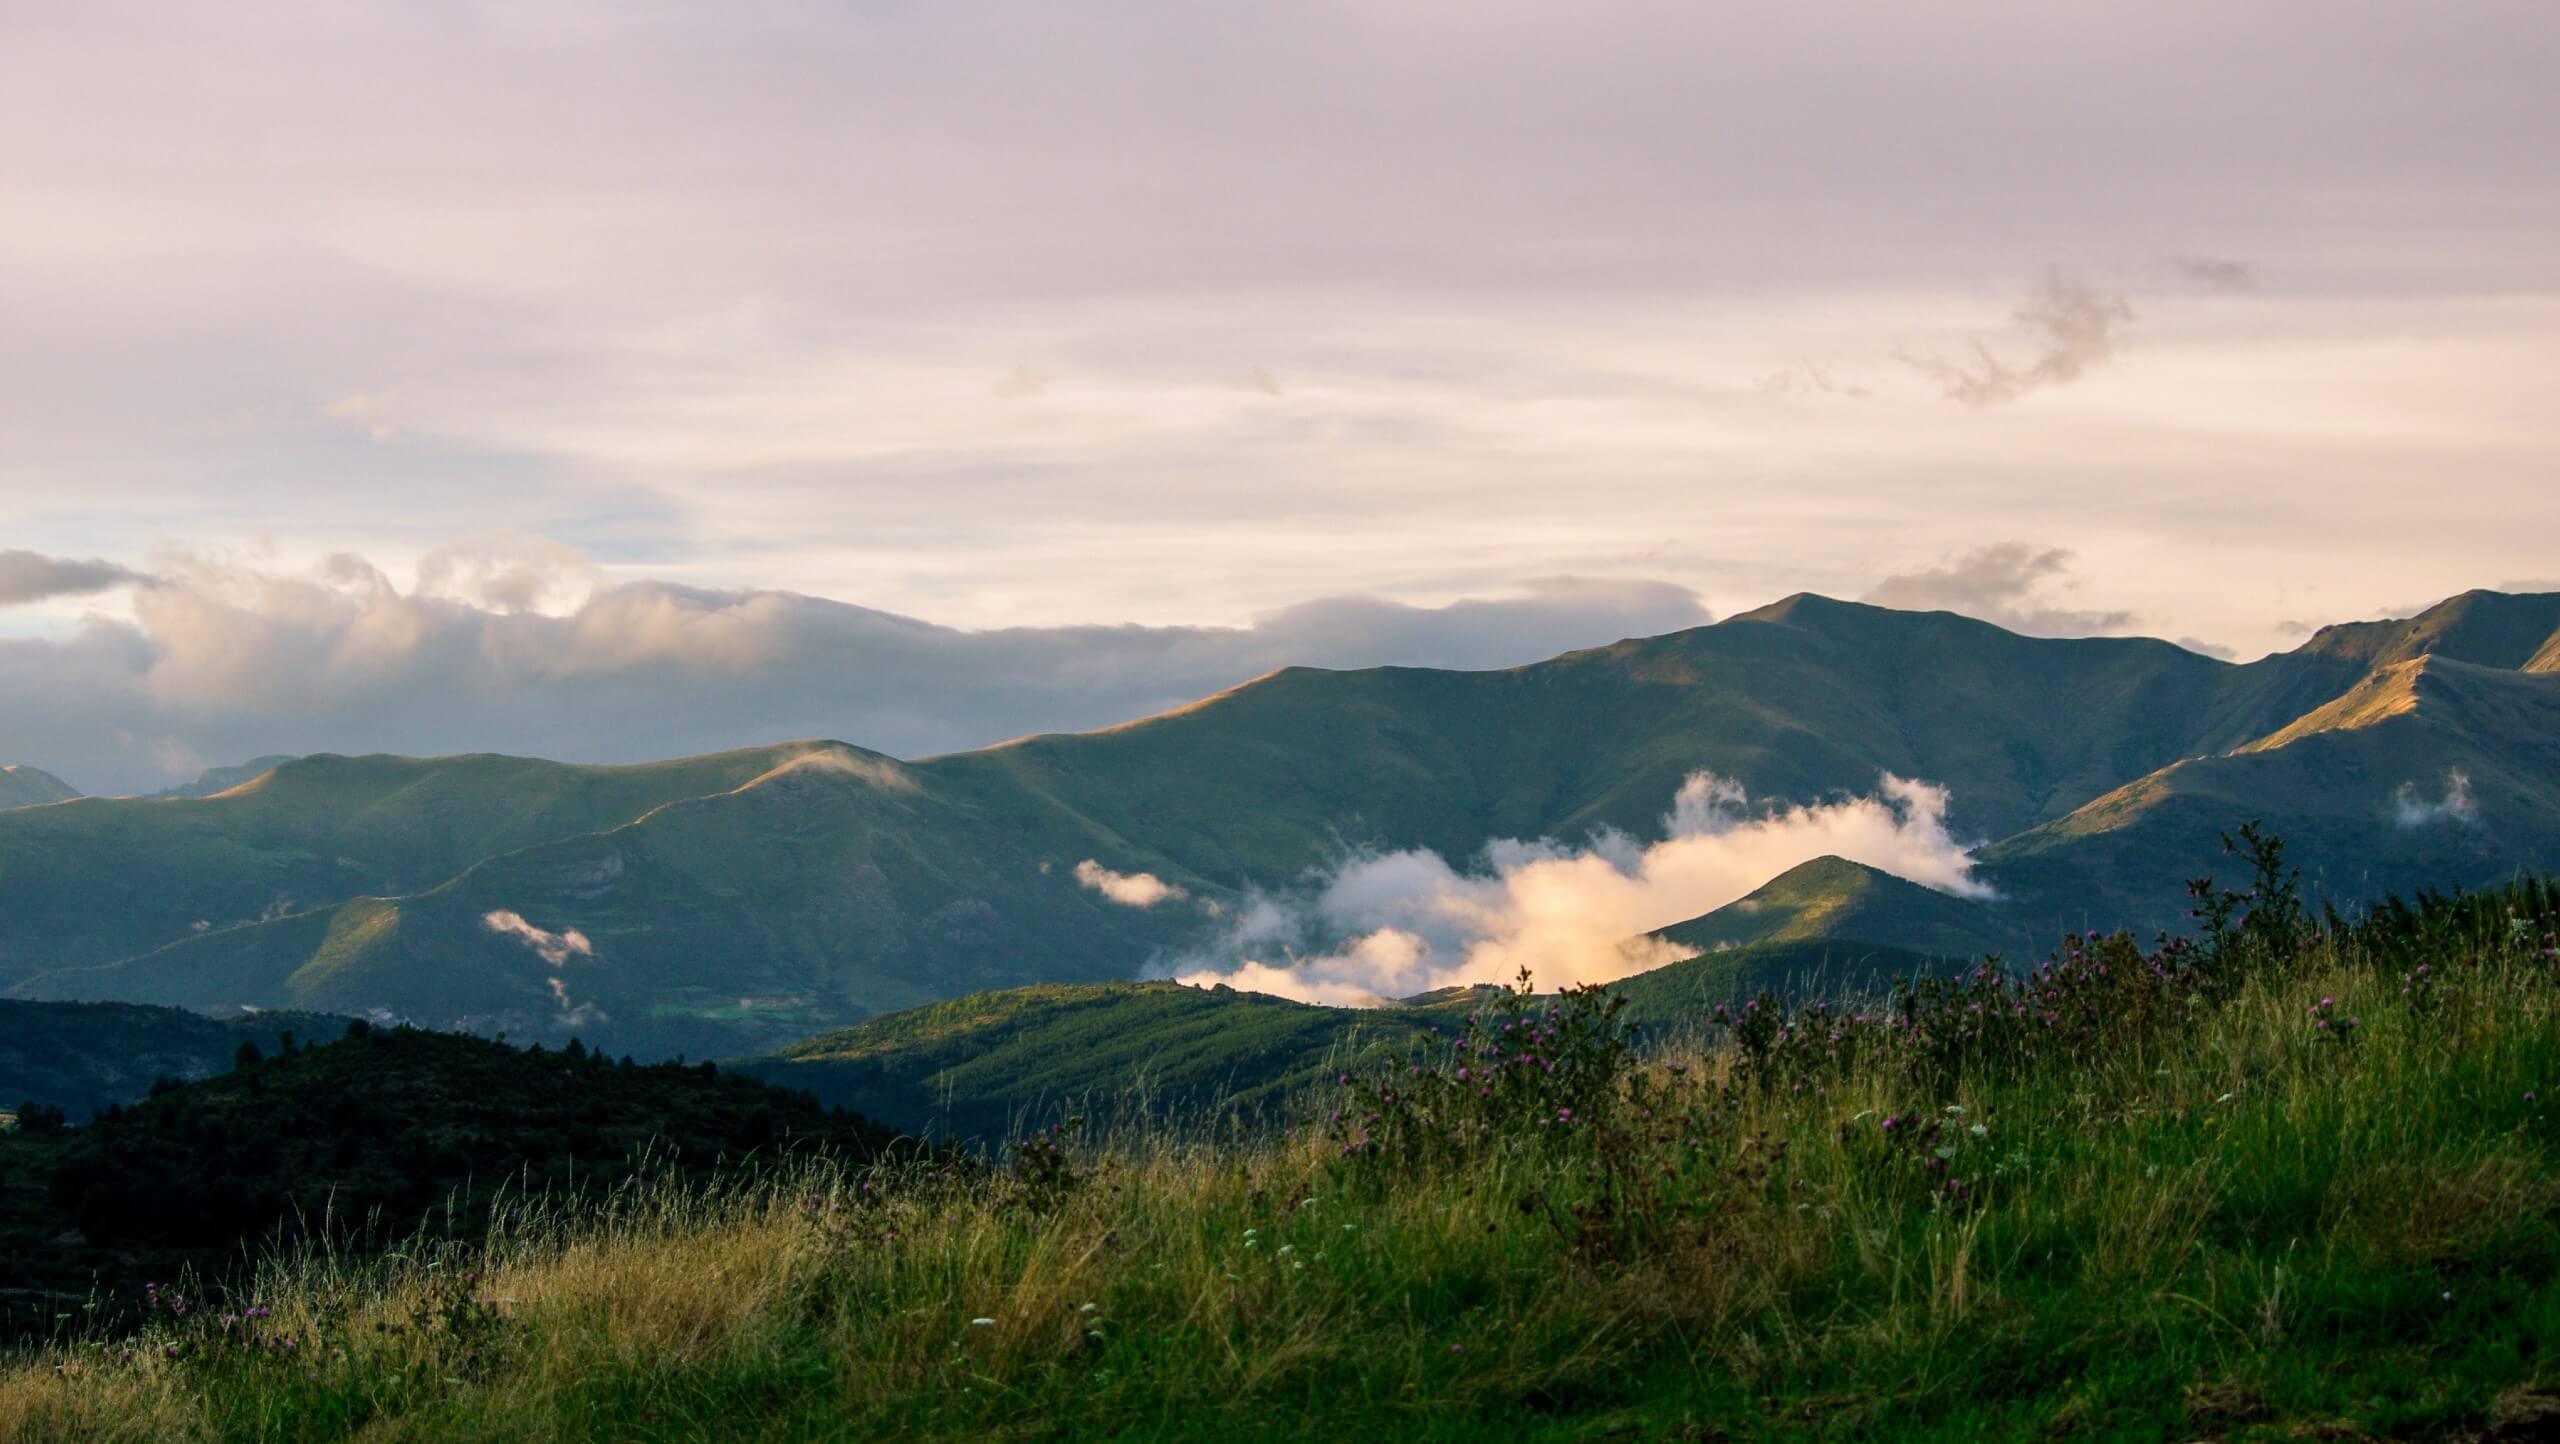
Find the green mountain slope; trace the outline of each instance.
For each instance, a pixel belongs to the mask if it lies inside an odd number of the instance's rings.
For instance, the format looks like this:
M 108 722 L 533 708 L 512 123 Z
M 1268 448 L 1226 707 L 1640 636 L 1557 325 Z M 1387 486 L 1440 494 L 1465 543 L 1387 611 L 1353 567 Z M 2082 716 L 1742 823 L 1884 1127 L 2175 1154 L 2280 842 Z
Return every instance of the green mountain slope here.
M 2508 671 L 2431 655 L 2387 664 L 2338 701 L 2234 752 L 2182 761 L 2095 799 L 2069 815 L 1985 850 L 1986 875 L 1999 885 L 2042 897 L 2084 888 L 2092 918 L 2174 929 L 2184 922 L 2184 909 L 2170 903 L 2182 878 L 2218 869 L 2220 836 L 2240 819 L 2257 818 L 2289 841 L 2311 892 L 2341 903 L 2424 887 L 2489 885 L 2560 858 L 2560 676 Z
M 1407 1046 L 1417 1033 L 1449 1021 L 1448 1008 L 1345 1009 L 1310 1005 L 1259 994 L 1157 982 L 1025 988 L 970 996 L 884 1016 L 731 1065 L 732 1069 L 931 1135 L 994 1142 L 1078 1110 L 1110 1123 L 1150 1113 L 1194 1125 L 1218 1112 L 1259 1113 L 1290 1093 L 1378 1050 Z
M 36 768 L 19 764 L 0 766 L 0 810 L 4 810 L 51 803 L 77 798 L 81 793 L 59 779 Z
M 189 936 L 367 894 L 394 895 L 435 887 L 480 860 L 554 837 L 622 824 L 672 800 L 735 788 L 818 744 L 792 744 L 635 767 L 590 767 L 490 756 L 431 759 L 319 756 L 297 759 L 218 796 L 193 799 L 83 799 L 61 806 L 9 813 L 0 825 L 0 984 L 43 970 L 124 958 Z
M 1887 996 L 1899 981 L 1958 973 L 1973 964 L 1967 957 L 1934 955 L 1905 948 L 1840 939 L 1822 938 L 1752 943 L 1704 952 L 1694 958 L 1644 972 L 1611 985 L 1628 998 L 1627 1019 L 1635 1025 L 1678 1033 L 1697 1028 L 1718 1005 L 1737 1005 L 1766 991 L 1788 999 L 1827 998 L 1862 999 Z
M 1123 977 L 1160 946 L 1199 927 L 1203 915 L 1181 903 L 1145 910 L 1113 904 L 1077 882 L 1071 869 L 1098 841 L 1050 812 L 1010 820 L 945 798 L 890 759 L 838 747 L 804 755 L 732 792 L 668 805 L 631 824 L 520 850 L 472 868 L 446 884 L 405 898 L 365 898 L 256 926 L 214 931 L 111 966 L 49 974 L 26 986 L 40 995 L 169 1001 L 197 1007 L 244 1003 L 357 1011 L 379 1006 L 417 1019 L 519 1033 L 550 1026 L 640 1049 L 743 1051 L 775 1045 L 866 1014 L 996 987 Z M 578 931 L 591 951 L 545 954 L 523 933 L 492 930 L 493 914 L 514 914 L 550 934 Z
M 1251 889 L 1286 888 L 1353 848 L 1428 848 L 1462 864 L 1499 837 L 1579 839 L 1604 826 L 1651 837 L 1681 781 L 1702 768 L 1739 781 L 1758 799 L 1803 802 L 1872 790 L 1883 771 L 1946 785 L 1959 836 L 2003 840 L 1985 853 L 2007 917 L 2029 930 L 2175 919 L 2175 882 L 2212 864 L 2219 831 L 2253 815 L 2300 834 L 2298 854 L 2355 897 L 2400 879 L 2463 881 L 2545 855 L 2547 830 L 2374 828 L 2403 784 L 2441 790 L 2458 767 L 2491 820 L 2532 811 L 2560 771 L 2545 742 L 2547 677 L 2507 669 L 2542 657 L 2560 599 L 2470 594 L 2404 622 L 2332 629 L 2298 652 L 2236 666 L 2147 639 L 2031 639 L 1964 618 L 1797 597 L 1714 625 L 1498 672 L 1284 670 L 1160 718 L 905 764 L 838 744 L 810 744 L 642 769 L 584 769 L 500 759 L 304 759 L 224 796 L 184 803 L 80 804 L 0 816 L 0 971 L 30 996 L 391 1011 L 443 1025 L 603 1034 L 627 1046 L 749 1052 L 873 1013 L 1006 986 L 1124 979 L 1198 939 Z M 1148 909 L 1120 905 L 1077 883 L 1084 859 L 1181 890 Z M 1906 908 L 1921 952 L 1984 939 Z M 2415 722 L 2398 715 L 2393 668 L 2411 668 Z
M 1986 904 L 1943 893 L 1833 855 L 1796 866 L 1743 898 L 1700 917 L 1659 930 L 1654 936 L 1705 952 L 1757 944 L 1831 941 L 1891 945 L 1922 953 L 1960 958 L 1992 953 L 2015 953 L 2030 940 L 2023 929 Z
M 978 994 L 883 1016 L 727 1066 L 926 1135 L 993 1143 L 1079 1112 L 1106 1128 L 1137 1119 L 1194 1130 L 1228 1114 L 1268 1122 L 1292 1095 L 1379 1056 L 1400 1053 L 1431 1033 L 1454 1035 L 1466 1015 L 1499 1001 L 1498 987 L 1452 987 L 1376 1009 L 1319 1006 L 1223 987 L 1199 988 L 1166 981 L 1040 986 Z M 1627 1023 L 1673 1033 L 1702 1023 L 1717 1004 L 1735 1004 L 1766 990 L 1790 997 L 1885 992 L 1896 980 L 1959 970 L 1965 962 L 1892 947 L 1820 938 L 1729 946 L 1611 984 L 1628 998 Z
M 58 1108 L 77 1121 L 109 1107 L 141 1100 L 158 1079 L 195 1080 L 229 1070 L 242 1042 L 255 1042 L 263 1051 L 275 1052 L 288 1035 L 308 1040 L 338 1037 L 349 1020 L 321 1014 L 273 1013 L 216 1019 L 172 1008 L 109 1003 L 32 1002 L 0 999 L 0 1107 L 30 1101 Z

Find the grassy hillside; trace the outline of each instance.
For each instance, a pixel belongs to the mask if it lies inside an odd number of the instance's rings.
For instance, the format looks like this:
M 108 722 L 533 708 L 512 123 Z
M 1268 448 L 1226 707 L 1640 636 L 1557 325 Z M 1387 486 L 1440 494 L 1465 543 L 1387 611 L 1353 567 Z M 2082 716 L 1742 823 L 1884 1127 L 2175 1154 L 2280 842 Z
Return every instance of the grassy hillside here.
M 886 1015 L 725 1066 L 851 1108 L 911 1133 L 990 1144 L 1027 1135 L 1073 1115 L 1105 1129 L 1166 1122 L 1213 1129 L 1231 1120 L 1263 1127 L 1348 1067 L 1398 1057 L 1449 1031 L 1502 989 L 1453 987 L 1385 1008 L 1331 1008 L 1222 987 L 1196 988 L 1167 981 L 1041 986 L 978 994 Z M 1736 1005 L 1763 991 L 1804 997 L 1889 993 L 1899 980 L 1960 972 L 1965 962 L 1886 947 L 1814 938 L 1727 948 L 1611 984 L 1628 1002 L 1625 1021 L 1649 1033 L 1695 1030 L 1718 1004 Z
M 479 860 L 562 835 L 621 825 L 673 800 L 736 788 L 817 744 L 796 743 L 645 766 L 589 767 L 489 756 L 431 759 L 319 756 L 297 759 L 219 796 L 188 799 L 95 799 L 5 815 L 0 830 L 0 982 L 14 982 L 40 970 L 113 960 L 186 938 L 361 895 L 394 896 L 437 886 Z M 287 1000 L 226 996 L 219 1001 L 285 1004 Z
M 732 1065 L 733 1069 L 931 1136 L 1001 1142 L 1076 1113 L 1116 1124 L 1133 1119 L 1238 1114 L 1260 1121 L 1281 1101 L 1365 1057 L 1397 1052 L 1451 1019 L 1446 1008 L 1346 1009 L 1314 1006 L 1259 994 L 1148 982 L 1036 987 L 976 995 L 893 1014 Z
M 52 803 L 79 797 L 78 791 L 56 777 L 30 766 L 11 764 L 0 767 L 0 810 Z
M 218 1019 L 171 1008 L 109 1003 L 55 1003 L 0 1000 L 0 1107 L 30 1101 L 59 1108 L 78 1121 L 113 1105 L 136 1102 L 162 1077 L 187 1082 L 228 1070 L 244 1041 L 272 1053 L 289 1034 L 307 1040 L 334 1038 L 344 1031 L 348 1019 L 320 1014 L 276 1013 Z
M 1627 998 L 1626 1020 L 1632 1025 L 1677 1035 L 1696 1031 L 1719 1005 L 1737 1006 L 1758 994 L 1859 1000 L 1888 998 L 1900 983 L 1958 973 L 1970 965 L 1973 955 L 1942 956 L 1851 939 L 1812 939 L 1752 943 L 1714 950 L 1609 984 L 1611 990 Z
M 1797 866 L 1735 902 L 1700 917 L 1659 930 L 1655 936 L 1704 951 L 1756 944 L 1834 941 L 1887 945 L 1946 957 L 1969 958 L 1988 953 L 2019 953 L 2026 941 L 2025 930 L 1982 903 L 1946 894 L 1833 855 Z
M 2560 785 L 2548 699 L 2560 678 L 2508 669 L 2542 654 L 2536 629 L 2560 599 L 2470 594 L 2406 622 L 2333 630 L 2298 652 L 2239 667 L 2146 639 L 2026 639 L 1976 621 L 1798 597 L 1715 625 L 1499 672 L 1286 670 L 1175 713 L 1107 730 L 905 763 L 830 744 L 623 770 L 492 760 L 302 759 L 241 790 L 192 803 L 85 803 L 0 816 L 0 976 L 27 995 L 393 1012 L 526 1036 L 582 1030 L 628 1047 L 751 1052 L 869 1015 L 999 987 L 1124 979 L 1204 938 L 1218 906 L 1253 888 L 1285 890 L 1353 847 L 1426 847 L 1463 862 L 1496 837 L 1581 838 L 1603 825 L 1651 837 L 1682 779 L 1702 768 L 1742 781 L 1756 797 L 1803 802 L 1873 789 L 1883 770 L 1948 785 L 1959 835 L 1994 839 L 1987 874 L 2028 929 L 2177 923 L 2176 882 L 2216 860 L 2221 828 L 2261 815 L 2292 834 L 2318 885 L 2338 895 L 2494 878 L 2560 858 L 2549 802 Z M 2458 769 L 2495 827 L 2394 825 L 2399 788 L 2441 789 Z M 1113 904 L 1074 881 L 1082 860 L 1158 877 L 1184 894 L 1146 910 Z M 593 947 L 556 965 L 528 938 L 484 926 L 499 911 Z M 2414 711 L 2375 712 L 2395 667 L 2413 675 Z M 1938 935 L 1858 940 L 1939 951 Z
M 393 1244 L 482 1236 L 504 1197 L 600 1198 L 637 1178 L 706 1182 L 786 1153 L 813 1149 L 869 1159 L 894 1140 L 859 1117 L 704 1066 L 615 1064 L 599 1053 L 524 1051 L 472 1037 L 354 1026 L 341 1041 L 279 1052 L 212 1078 L 154 1089 L 147 1099 L 68 1130 L 26 1126 L 0 1137 L 0 1248 L 11 1261 L 0 1320 L 44 1328 L 103 1288 L 121 1308 L 148 1282 L 171 1288 L 190 1269 L 208 1286 L 236 1273 L 243 1246 L 298 1239 L 353 1259 Z
M 2031 979 L 1950 982 L 1883 1022 L 1762 1008 L 1697 1053 L 1633 1056 L 1596 997 L 1497 1009 L 1424 1070 L 1366 1069 L 1293 1137 L 1254 1145 L 1119 1137 L 1037 1149 L 984 1178 L 815 1169 L 779 1187 L 502 1229 L 469 1261 L 278 1266 L 237 1299 L 30 1358 L 0 1378 L 0 1435 L 21 1439 L 406 1440 L 848 1438 L 2049 1440 L 2538 1439 L 2560 1413 L 2560 1369 L 2541 1346 L 2560 1326 L 2560 974 L 2560 897 L 2543 890 L 2393 914 L 2344 934 L 2309 935 L 2270 891 L 2214 946 L 2147 952 L 2126 936 L 2082 943 Z M 244 1326 L 214 1315 L 252 1302 L 268 1312 Z

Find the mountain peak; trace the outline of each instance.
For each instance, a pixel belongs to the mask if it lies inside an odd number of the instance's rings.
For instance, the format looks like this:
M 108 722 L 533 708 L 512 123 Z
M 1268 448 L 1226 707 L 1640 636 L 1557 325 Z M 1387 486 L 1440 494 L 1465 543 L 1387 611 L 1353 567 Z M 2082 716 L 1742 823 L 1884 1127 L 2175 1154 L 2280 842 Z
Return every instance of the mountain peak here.
M 1980 903 L 1942 893 L 1884 871 L 1835 855 L 1827 855 L 1797 865 L 1735 902 L 1656 932 L 1655 937 L 1706 950 L 1769 943 L 1836 941 L 1892 946 L 1944 956 L 1963 957 L 2008 950 L 2016 941 L 2008 924 Z
M 0 809 L 43 804 L 79 798 L 82 794 L 60 779 L 39 769 L 22 764 L 0 765 Z
M 2323 626 L 2298 652 L 2337 658 L 2379 668 L 2427 654 L 2503 670 L 2560 670 L 2560 593 L 2515 594 L 2474 589 L 2440 602 L 2411 617 Z
M 1864 603 L 1846 601 L 1807 591 L 1794 593 L 1761 607 L 1733 615 L 1728 621 L 1748 621 L 1784 624 L 1814 623 L 1853 616 L 1882 614 L 1893 610 Z

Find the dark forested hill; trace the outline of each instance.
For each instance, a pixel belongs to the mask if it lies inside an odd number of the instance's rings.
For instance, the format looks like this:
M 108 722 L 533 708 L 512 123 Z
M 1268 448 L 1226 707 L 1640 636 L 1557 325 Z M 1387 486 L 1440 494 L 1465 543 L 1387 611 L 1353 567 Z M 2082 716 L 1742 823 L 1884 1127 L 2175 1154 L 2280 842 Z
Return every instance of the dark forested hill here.
M 59 1108 L 76 1121 L 113 1105 L 139 1101 L 160 1078 L 187 1082 L 229 1070 L 244 1042 L 272 1053 L 293 1036 L 305 1041 L 333 1039 L 345 1030 L 347 1018 L 319 1014 L 269 1013 L 216 1019 L 174 1008 L 131 1004 L 36 1002 L 0 999 L 0 1107 L 30 1101 Z
M 265 1057 L 212 1078 L 157 1089 L 145 1100 L 68 1129 L 34 1116 L 0 1139 L 0 1255 L 10 1259 L 12 1303 L 24 1324 L 31 1300 L 83 1297 L 94 1279 L 132 1290 L 145 1280 L 173 1281 L 183 1266 L 211 1279 L 232 1271 L 267 1240 L 323 1234 L 356 1253 L 421 1236 L 479 1239 L 501 1194 L 597 1196 L 642 1169 L 698 1181 L 812 1148 L 863 1158 L 893 1145 L 894 1136 L 853 1114 L 704 1065 L 635 1065 L 583 1049 L 520 1049 L 475 1037 L 358 1025 L 342 1040 Z

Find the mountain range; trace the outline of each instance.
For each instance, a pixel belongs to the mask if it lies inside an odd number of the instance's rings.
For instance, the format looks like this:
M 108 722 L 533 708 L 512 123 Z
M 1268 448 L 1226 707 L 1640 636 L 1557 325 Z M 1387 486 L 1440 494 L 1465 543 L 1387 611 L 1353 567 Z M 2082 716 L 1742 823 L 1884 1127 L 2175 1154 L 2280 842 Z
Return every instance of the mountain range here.
M 1299 890 L 1345 859 L 1420 848 L 1464 867 L 1502 839 L 1654 838 L 1684 781 L 1708 771 L 1768 807 L 1874 794 L 1885 774 L 1946 788 L 1948 828 L 1973 848 L 1975 896 L 1960 898 L 1847 862 L 1817 860 L 1702 918 L 1662 920 L 1658 937 L 1696 951 L 1688 988 L 1865 957 L 1891 971 L 1933 958 L 2026 950 L 2063 927 L 2179 928 L 2187 877 L 2228 869 L 2221 834 L 2252 817 L 2290 839 L 2310 890 L 2344 905 L 2415 887 L 2483 884 L 2560 861 L 2560 596 L 2468 592 L 2408 619 L 2329 626 L 2294 651 L 2235 665 L 2153 639 L 2033 639 L 1951 613 L 1911 613 L 1802 595 L 1710 625 L 1499 671 L 1284 669 L 1171 713 L 1092 733 L 1033 737 L 981 751 L 905 761 L 840 742 L 805 741 L 630 768 L 497 758 L 299 757 L 203 798 L 75 799 L 0 812 L 0 986 L 21 997 L 309 1009 L 543 1036 L 573 1032 L 639 1052 L 762 1052 L 882 1014 L 996 989 L 1122 982 L 1172 972 L 1258 899 Z

